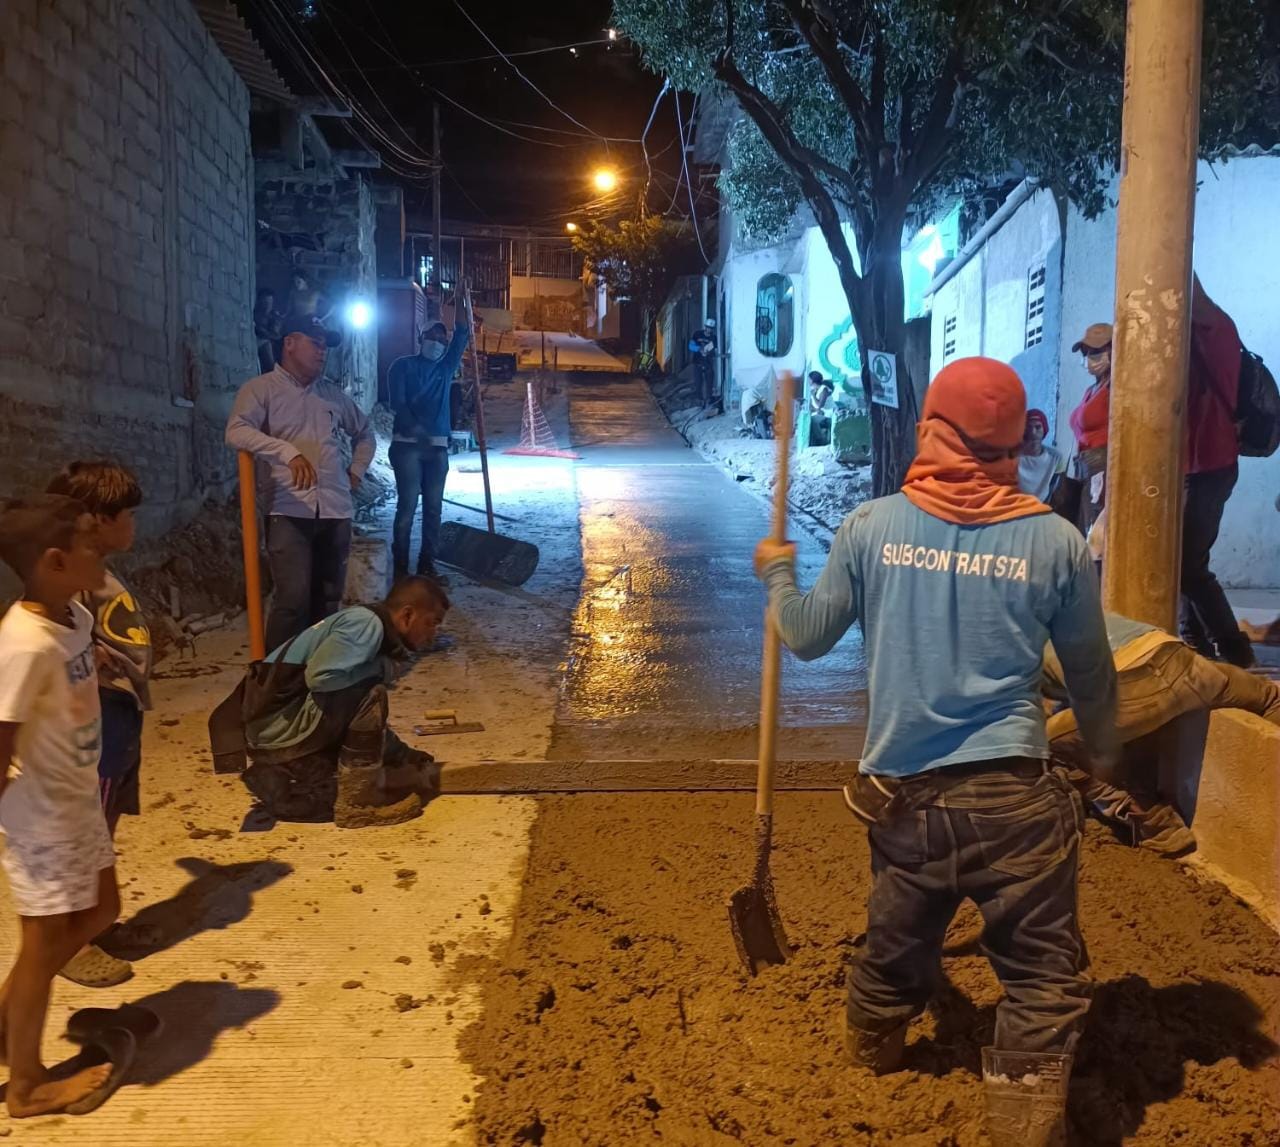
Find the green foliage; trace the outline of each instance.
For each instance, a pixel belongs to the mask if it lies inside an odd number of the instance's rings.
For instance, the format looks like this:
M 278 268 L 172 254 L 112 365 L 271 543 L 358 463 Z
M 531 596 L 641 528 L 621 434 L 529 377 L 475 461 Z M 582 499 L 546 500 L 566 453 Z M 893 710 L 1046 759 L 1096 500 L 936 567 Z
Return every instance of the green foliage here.
M 697 271 L 695 239 L 688 229 L 657 216 L 647 216 L 636 221 L 624 220 L 615 227 L 602 223 L 593 223 L 572 237 L 574 246 L 583 256 L 586 267 L 602 281 L 616 298 L 632 300 L 640 306 L 643 315 L 651 316 L 679 275 Z
M 822 175 L 827 190 L 847 213 L 872 212 L 893 187 L 874 181 L 868 157 L 890 148 L 900 169 L 920 176 L 903 189 L 911 216 L 926 218 L 943 204 L 1018 174 L 1032 175 L 1069 196 L 1088 216 L 1100 212 L 1118 154 L 1123 87 L 1125 0 L 820 0 L 805 7 L 805 20 L 813 22 L 815 7 L 838 33 L 843 64 L 870 104 L 870 127 L 859 149 L 857 124 L 781 0 L 731 0 L 733 15 L 732 59 L 743 76 L 769 98 L 798 142 L 850 175 L 844 182 Z M 1230 148 L 1277 142 L 1280 117 L 1275 49 L 1267 32 L 1267 0 L 1214 0 L 1206 5 L 1201 154 L 1218 157 Z M 714 61 L 727 44 L 726 0 L 615 0 L 614 23 L 640 47 L 646 64 L 684 89 L 702 91 L 717 87 Z M 749 118 L 734 125 L 727 144 L 732 163 L 720 183 L 746 234 L 764 240 L 782 233 L 802 196 L 798 181 Z M 907 167 L 912 153 L 930 145 L 930 106 L 958 89 L 956 115 L 944 132 L 940 156 L 916 174 Z M 875 78 L 877 65 L 884 70 L 881 88 Z

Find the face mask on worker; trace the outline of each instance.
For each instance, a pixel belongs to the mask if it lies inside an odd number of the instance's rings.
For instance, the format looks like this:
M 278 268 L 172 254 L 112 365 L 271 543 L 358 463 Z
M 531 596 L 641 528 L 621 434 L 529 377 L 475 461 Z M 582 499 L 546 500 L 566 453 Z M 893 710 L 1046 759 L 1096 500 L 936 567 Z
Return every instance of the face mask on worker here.
M 420 352 L 423 357 L 429 361 L 434 362 L 442 358 L 445 352 L 445 346 L 441 343 L 432 339 L 428 339 L 423 341 L 420 348 Z

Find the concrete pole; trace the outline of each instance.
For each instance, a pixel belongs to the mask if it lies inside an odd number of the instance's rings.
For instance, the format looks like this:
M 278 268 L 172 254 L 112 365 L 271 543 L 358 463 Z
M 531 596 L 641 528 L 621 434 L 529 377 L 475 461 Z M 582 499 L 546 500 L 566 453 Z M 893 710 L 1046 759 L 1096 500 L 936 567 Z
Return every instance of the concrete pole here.
M 1203 0 L 1128 0 L 1121 170 L 1117 231 L 1116 303 L 1107 473 L 1104 596 L 1108 609 L 1176 632 L 1179 589 L 1185 408 L 1189 346 L 1189 315 L 1196 162 L 1198 142 Z

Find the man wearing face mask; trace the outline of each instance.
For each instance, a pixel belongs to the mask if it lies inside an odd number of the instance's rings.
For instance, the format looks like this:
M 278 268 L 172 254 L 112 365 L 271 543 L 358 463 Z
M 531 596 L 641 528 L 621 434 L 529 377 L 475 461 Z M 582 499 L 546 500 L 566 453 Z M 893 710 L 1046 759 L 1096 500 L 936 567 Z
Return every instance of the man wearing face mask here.
M 1105 505 L 1105 476 L 1108 442 L 1111 371 L 1112 325 L 1105 323 L 1097 323 L 1089 326 L 1081 339 L 1074 344 L 1073 351 L 1082 354 L 1085 367 L 1093 380 L 1080 403 L 1072 413 L 1069 420 L 1076 442 L 1075 477 L 1082 481 L 1081 519 L 1077 524 L 1086 535 Z
M 421 547 L 416 572 L 447 584 L 434 565 L 447 475 L 451 426 L 450 390 L 468 342 L 471 320 L 470 302 L 464 298 L 451 340 L 443 323 L 433 323 L 420 334 L 420 353 L 397 358 L 388 371 L 389 400 L 395 414 L 390 459 L 396 477 L 397 501 L 392 538 L 394 575 L 397 579 L 408 573 L 411 531 L 420 496 L 423 502 Z

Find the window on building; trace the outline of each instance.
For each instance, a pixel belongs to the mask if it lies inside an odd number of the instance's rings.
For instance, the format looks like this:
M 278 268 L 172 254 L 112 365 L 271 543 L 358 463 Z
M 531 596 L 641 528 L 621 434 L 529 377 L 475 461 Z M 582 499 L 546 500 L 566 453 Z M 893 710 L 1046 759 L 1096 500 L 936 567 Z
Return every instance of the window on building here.
M 792 347 L 794 328 L 794 292 L 792 282 L 788 276 L 775 272 L 764 275 L 757 284 L 755 338 L 759 352 L 768 357 L 780 357 L 786 355 Z
M 1046 264 L 1040 263 L 1031 267 L 1028 273 L 1028 288 L 1024 347 L 1029 348 L 1042 343 L 1044 336 L 1045 286 L 1046 278 Z
M 945 318 L 943 332 L 943 353 L 942 357 L 944 365 L 956 356 L 958 316 L 954 314 Z

